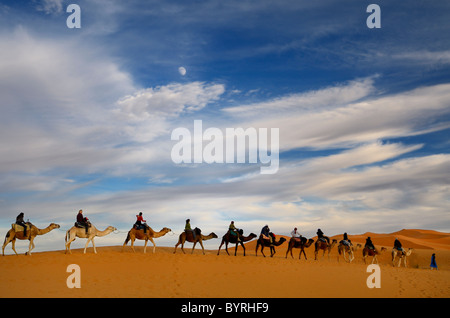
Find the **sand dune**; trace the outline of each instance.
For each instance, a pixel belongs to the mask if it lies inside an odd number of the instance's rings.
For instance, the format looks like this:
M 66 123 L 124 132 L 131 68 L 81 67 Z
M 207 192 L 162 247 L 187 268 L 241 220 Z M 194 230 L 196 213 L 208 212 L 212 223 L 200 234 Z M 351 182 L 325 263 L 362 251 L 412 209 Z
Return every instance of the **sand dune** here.
M 361 250 L 357 251 L 355 260 L 350 264 L 338 257 L 337 248 L 333 249 L 329 258 L 320 256 L 318 261 L 314 261 L 314 246 L 307 249 L 307 259 L 298 260 L 299 250 L 294 250 L 294 258 L 286 258 L 287 242 L 276 248 L 275 257 L 255 257 L 256 240 L 246 243 L 247 256 L 243 256 L 240 247 L 237 256 L 228 256 L 223 250 L 217 257 L 217 250 L 209 250 L 202 256 L 200 248 L 190 255 L 191 243 L 186 244 L 186 255 L 179 250 L 173 255 L 173 247 L 157 247 L 156 252 L 143 254 L 143 241 L 136 242 L 136 254 L 129 247 L 122 251 L 122 246 L 98 247 L 98 254 L 94 254 L 91 246 L 85 255 L 82 249 L 74 249 L 72 255 L 65 255 L 63 251 L 57 251 L 34 253 L 31 257 L 23 255 L 11 255 L 0 257 L 0 297 L 153 297 L 250 298 L 345 297 L 450 297 L 450 250 L 448 242 L 450 234 L 425 230 L 404 230 L 387 234 L 366 233 L 359 235 L 350 235 L 350 239 L 357 243 L 364 243 L 366 236 L 370 234 L 376 246 L 389 246 L 388 251 L 379 256 L 381 275 L 381 289 L 367 288 L 366 281 L 370 274 L 362 259 Z M 392 267 L 390 252 L 395 237 L 399 238 L 405 247 L 414 247 L 414 251 L 408 260 L 408 268 Z M 69 275 L 66 271 L 69 264 L 78 264 L 81 270 L 81 289 L 69 289 L 65 283 Z M 430 271 L 429 265 L 432 252 L 436 254 L 439 271 Z M 234 255 L 234 246 L 229 245 L 230 254 Z M 221 242 L 217 238 L 217 248 Z

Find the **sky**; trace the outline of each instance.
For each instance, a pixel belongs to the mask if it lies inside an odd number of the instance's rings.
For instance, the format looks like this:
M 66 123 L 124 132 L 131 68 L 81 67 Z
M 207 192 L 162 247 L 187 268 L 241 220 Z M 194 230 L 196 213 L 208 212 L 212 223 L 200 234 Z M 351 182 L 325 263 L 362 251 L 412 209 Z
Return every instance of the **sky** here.
M 171 228 L 174 233 L 155 240 L 158 246 L 174 246 L 187 218 L 205 234 L 214 232 L 220 237 L 225 234 L 231 220 L 246 233 L 257 233 L 267 224 L 275 234 L 288 235 L 295 226 L 305 237 L 313 237 L 319 227 L 327 235 L 373 232 L 389 233 L 408 227 L 450 232 L 450 186 L 450 21 L 450 3 L 443 1 L 314 1 L 290 0 L 121 1 L 107 0 L 77 1 L 52 0 L 12 1 L 0 2 L 0 235 L 5 235 L 19 212 L 41 229 L 54 222 L 62 227 L 36 239 L 36 251 L 64 249 L 64 234 L 73 225 L 79 208 L 100 231 L 112 224 L 118 232 L 96 239 L 96 245 L 121 245 L 140 211 L 153 229 Z M 171 132 L 180 127 L 194 134 L 194 120 L 202 120 L 203 133 L 208 127 L 224 133 L 227 128 L 259 129 L 278 129 L 278 170 L 271 174 L 260 173 L 264 161 L 237 163 L 175 163 L 171 155 L 179 140 L 173 140 Z M 373 2 L 380 6 L 381 28 L 368 28 L 366 7 Z M 80 5 L 81 28 L 69 28 L 66 22 L 72 11 L 65 12 L 71 2 Z M 217 249 L 220 239 L 205 242 L 206 248 Z M 20 240 L 15 246 L 23 253 L 29 244 Z M 84 240 L 76 240 L 72 247 L 84 247 Z M 12 253 L 10 245 L 5 252 Z

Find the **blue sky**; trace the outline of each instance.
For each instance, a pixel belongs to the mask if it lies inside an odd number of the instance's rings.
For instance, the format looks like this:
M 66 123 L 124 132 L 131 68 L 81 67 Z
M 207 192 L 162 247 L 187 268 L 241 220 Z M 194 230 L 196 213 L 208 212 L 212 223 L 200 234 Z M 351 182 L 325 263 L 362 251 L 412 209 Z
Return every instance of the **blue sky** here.
M 400 1 L 108 1 L 1 1 L 0 11 L 0 234 L 5 233 L 20 211 L 40 228 L 57 221 L 65 231 L 73 224 L 77 211 L 81 208 L 99 229 L 113 224 L 122 232 L 98 239 L 96 244 L 121 244 L 137 213 L 141 210 L 151 227 L 158 230 L 165 226 L 180 234 L 186 218 L 204 231 L 223 235 L 231 219 L 247 233 L 258 232 L 267 223 L 275 233 L 287 235 L 296 225 L 305 236 L 312 237 L 319 227 L 327 234 L 377 232 L 391 232 L 405 228 L 424 228 L 450 232 L 449 204 L 450 42 L 449 4 L 445 2 Z M 277 174 L 261 175 L 259 164 L 174 164 L 170 155 L 175 142 L 171 140 L 171 132 L 178 127 L 193 129 L 194 119 L 202 120 L 204 127 L 280 128 L 280 162 Z M 37 240 L 37 249 L 63 249 L 64 231 L 57 230 Z M 381 29 L 368 29 L 366 7 L 375 2 L 381 7 Z M 68 29 L 66 8 L 72 2 L 81 7 L 81 29 Z M 177 236 L 166 236 L 157 240 L 158 245 L 174 246 Z M 207 244 L 213 249 L 221 242 L 217 241 Z M 185 76 L 178 72 L 179 66 L 186 69 Z

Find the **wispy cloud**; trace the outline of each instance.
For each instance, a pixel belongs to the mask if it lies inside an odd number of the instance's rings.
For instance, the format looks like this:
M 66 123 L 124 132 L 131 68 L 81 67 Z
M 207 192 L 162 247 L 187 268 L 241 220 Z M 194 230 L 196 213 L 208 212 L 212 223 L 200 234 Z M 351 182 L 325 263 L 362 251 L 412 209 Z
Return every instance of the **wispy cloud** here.
M 45 12 L 47 14 L 57 14 L 62 12 L 63 6 L 63 0 L 33 0 L 33 2 L 37 5 L 35 5 L 37 10 Z

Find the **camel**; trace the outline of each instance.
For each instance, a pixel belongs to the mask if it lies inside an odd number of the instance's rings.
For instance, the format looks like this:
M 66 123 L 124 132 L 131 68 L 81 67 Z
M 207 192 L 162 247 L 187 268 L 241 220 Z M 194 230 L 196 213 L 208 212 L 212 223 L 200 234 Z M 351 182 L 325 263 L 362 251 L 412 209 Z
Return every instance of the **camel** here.
M 185 254 L 184 247 L 184 243 L 187 241 L 193 243 L 194 243 L 191 253 L 191 255 L 194 251 L 195 247 L 197 243 L 201 243 L 200 244 L 202 248 L 203 255 L 205 255 L 204 247 L 203 246 L 202 241 L 208 240 L 210 239 L 217 238 L 217 236 L 215 233 L 211 232 L 209 235 L 205 236 L 201 234 L 201 230 L 197 228 L 194 229 L 194 230 L 196 234 L 194 240 L 193 234 L 184 232 L 179 235 L 179 239 L 176 245 L 175 246 L 174 255 L 176 252 L 177 248 L 181 243 L 181 249 Z
M 410 256 L 413 250 L 414 249 L 410 248 L 406 251 L 403 251 L 403 252 L 396 249 L 393 249 L 392 252 L 392 263 L 394 267 L 395 265 L 395 258 L 397 257 L 399 258 L 398 267 L 400 267 L 402 259 L 404 260 L 404 266 L 407 267 L 406 260 L 407 257 Z
M 335 239 L 333 239 L 331 244 L 330 244 L 326 241 L 319 241 L 321 240 L 316 241 L 315 246 L 315 260 L 317 260 L 317 255 L 319 251 L 319 250 L 323 250 L 323 257 L 325 253 L 325 251 L 328 251 L 328 257 L 329 259 L 331 249 L 333 248 L 336 243 L 337 245 L 337 240 Z
M 241 228 L 239 231 L 240 238 L 240 242 L 237 242 L 237 237 L 234 235 L 230 234 L 230 230 L 223 236 L 222 241 L 219 247 L 219 249 L 217 255 L 219 255 L 221 247 L 225 242 L 225 251 L 226 251 L 228 255 L 230 255 L 227 248 L 228 247 L 228 243 L 234 243 L 236 244 L 235 251 L 235 257 L 237 252 L 238 244 L 242 244 L 241 245 L 244 251 L 244 257 L 245 255 L 245 247 L 243 243 L 251 240 L 257 236 L 256 234 L 252 233 L 248 236 L 243 236 L 243 231 Z
M 123 250 L 127 243 L 131 240 L 131 247 L 133 251 L 134 252 L 135 252 L 134 247 L 134 243 L 135 239 L 144 240 L 145 240 L 144 251 L 145 254 L 148 241 L 149 240 L 152 242 L 153 246 L 153 253 L 155 253 L 156 246 L 153 240 L 153 238 L 157 238 L 163 236 L 172 230 L 169 228 L 164 227 L 161 231 L 157 232 L 154 231 L 151 227 L 147 227 L 147 230 L 145 234 L 143 229 L 137 230 L 133 227 L 128 233 L 122 249 Z
M 364 247 L 364 248 L 362 251 L 363 258 L 365 265 L 366 263 L 366 259 L 368 256 L 372 256 L 373 257 L 372 262 L 373 265 L 375 263 L 378 264 L 378 261 L 377 256 L 387 250 L 385 247 L 381 247 L 380 253 L 378 250 L 370 249 L 366 247 Z
M 299 259 L 301 259 L 301 254 L 303 253 L 305 257 L 306 260 L 307 258 L 304 249 L 310 247 L 314 242 L 314 240 L 310 238 L 308 241 L 306 238 L 300 237 L 302 238 L 291 238 L 289 242 L 288 248 L 286 254 L 286 258 L 287 258 L 289 251 L 291 256 L 293 259 L 293 255 L 292 252 L 293 248 L 300 248 Z
M 15 249 L 15 243 L 16 239 L 23 240 L 27 239 L 30 241 L 29 246 L 29 250 L 24 254 L 31 256 L 31 252 L 35 247 L 34 240 L 37 235 L 43 235 L 55 229 L 60 228 L 60 225 L 52 223 L 47 227 L 43 229 L 40 229 L 30 223 L 26 223 L 31 227 L 27 232 L 27 237 L 23 236 L 23 231 L 17 231 L 14 229 L 23 229 L 23 227 L 12 223 L 12 228 L 7 232 L 4 243 L 2 249 L 2 255 L 4 255 L 4 250 L 8 243 L 12 241 L 12 248 L 16 255 L 18 255 Z
M 69 253 L 72 254 L 70 247 L 71 243 L 77 238 L 75 237 L 82 238 L 87 238 L 87 241 L 85 245 L 84 252 L 85 255 L 88 244 L 92 241 L 94 252 L 96 255 L 97 253 L 95 245 L 94 240 L 95 236 L 103 237 L 118 229 L 112 226 L 108 226 L 105 230 L 101 231 L 97 229 L 91 224 L 89 228 L 88 233 L 85 232 L 85 228 L 81 228 L 74 226 L 66 232 L 65 241 L 65 254 Z
M 363 245 L 359 244 L 355 245 L 357 246 L 351 245 L 346 245 L 342 242 L 344 241 L 340 241 L 338 247 L 338 262 L 339 260 L 339 256 L 342 254 L 345 261 L 349 262 L 350 264 L 354 259 L 354 252 L 355 252 Z M 346 254 L 346 252 L 349 256 L 347 261 Z
M 285 242 L 287 240 L 283 237 L 282 237 L 278 240 L 280 241 L 274 241 L 273 244 L 270 244 L 270 240 L 268 239 L 264 239 L 261 233 L 257 241 L 255 252 L 257 257 L 257 252 L 260 245 L 261 247 L 261 252 L 264 257 L 265 257 L 265 254 L 263 252 L 264 247 L 270 247 L 271 255 L 272 258 L 275 253 L 276 253 L 275 248 L 275 246 L 279 246 Z

